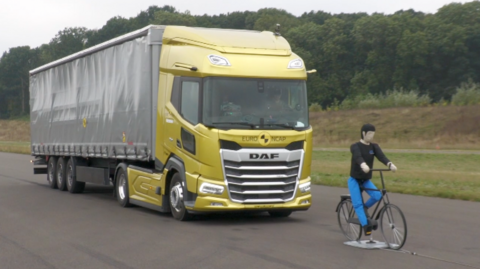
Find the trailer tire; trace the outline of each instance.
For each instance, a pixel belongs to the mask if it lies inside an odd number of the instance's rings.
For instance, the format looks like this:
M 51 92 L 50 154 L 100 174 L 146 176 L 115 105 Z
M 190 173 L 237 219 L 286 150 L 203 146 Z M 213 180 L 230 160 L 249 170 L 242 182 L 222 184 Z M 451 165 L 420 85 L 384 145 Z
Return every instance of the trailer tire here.
M 57 174 L 56 171 L 57 161 L 57 157 L 51 156 L 50 155 L 47 165 L 47 180 L 49 184 L 50 188 L 55 189 L 57 188 L 57 182 L 56 178 Z
M 280 211 L 268 211 L 268 212 L 271 217 L 280 218 L 287 217 L 291 215 L 292 211 L 290 210 L 282 210 Z
M 56 169 L 57 175 L 56 180 L 57 178 L 57 186 L 59 190 L 64 191 L 67 189 L 66 182 L 66 163 L 64 158 L 63 157 L 59 157 L 57 161 L 57 165 Z
M 80 182 L 76 180 L 76 164 L 75 157 L 71 157 L 68 161 L 66 167 L 66 180 L 67 190 L 71 193 L 82 193 L 84 190 L 85 186 L 85 182 Z
M 115 188 L 117 200 L 121 207 L 130 207 L 131 203 L 129 201 L 129 190 L 128 177 L 126 169 L 126 165 L 122 164 L 120 164 L 120 168 L 119 166 L 116 176 L 115 183 Z
M 186 210 L 184 203 L 184 194 L 183 196 L 184 189 L 182 184 L 182 180 L 179 174 L 175 173 L 172 178 L 169 189 L 169 203 L 172 215 L 176 220 L 185 221 L 192 219 L 193 215 Z

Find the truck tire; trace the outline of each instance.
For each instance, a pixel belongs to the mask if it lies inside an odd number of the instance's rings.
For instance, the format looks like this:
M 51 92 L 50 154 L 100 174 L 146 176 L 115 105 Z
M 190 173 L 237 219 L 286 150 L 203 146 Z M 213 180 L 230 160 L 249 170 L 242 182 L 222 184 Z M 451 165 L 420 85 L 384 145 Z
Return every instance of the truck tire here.
M 56 169 L 57 161 L 57 157 L 51 156 L 50 156 L 48 161 L 47 168 L 47 180 L 49 184 L 50 188 L 55 189 L 57 188 L 57 184 L 56 175 L 57 177 Z
M 85 182 L 80 182 L 76 180 L 76 164 L 75 157 L 70 157 L 67 163 L 66 169 L 67 189 L 70 193 L 82 193 L 84 190 L 85 186 Z
M 59 159 L 58 157 L 56 169 L 57 175 L 56 180 L 57 178 L 57 186 L 59 190 L 64 191 L 67 189 L 66 186 L 66 163 L 64 158 L 62 157 L 60 157 Z
M 172 214 L 175 219 L 182 221 L 188 221 L 194 216 L 188 212 L 185 207 L 183 195 L 184 189 L 182 185 L 182 181 L 180 175 L 177 173 L 175 173 L 172 178 L 170 185 L 169 192 L 169 202 Z
M 269 215 L 272 217 L 278 218 L 287 217 L 291 215 L 292 211 L 290 210 L 282 210 L 280 211 L 268 211 Z
M 115 182 L 115 186 L 117 200 L 121 207 L 130 207 L 131 205 L 129 201 L 129 190 L 128 177 L 125 164 L 119 164 L 120 167 L 117 172 Z

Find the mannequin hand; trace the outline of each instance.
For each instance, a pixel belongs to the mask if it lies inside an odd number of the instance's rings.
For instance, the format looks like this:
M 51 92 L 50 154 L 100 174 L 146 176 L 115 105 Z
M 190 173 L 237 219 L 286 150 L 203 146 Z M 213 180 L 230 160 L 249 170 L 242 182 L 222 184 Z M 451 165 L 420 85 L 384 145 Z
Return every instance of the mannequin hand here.
M 392 162 L 388 163 L 388 166 L 392 172 L 393 172 L 397 171 L 397 167 L 392 163 L 390 163 Z
M 371 170 L 370 169 L 366 163 L 364 161 L 360 166 L 364 173 L 367 173 Z

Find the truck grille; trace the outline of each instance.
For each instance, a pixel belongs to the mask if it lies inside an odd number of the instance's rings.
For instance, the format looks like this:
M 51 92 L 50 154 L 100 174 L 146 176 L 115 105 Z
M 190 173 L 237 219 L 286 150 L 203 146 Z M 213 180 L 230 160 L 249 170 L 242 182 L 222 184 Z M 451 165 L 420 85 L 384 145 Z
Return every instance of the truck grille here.
M 299 178 L 300 169 L 303 157 L 303 150 L 291 151 L 283 149 L 264 149 L 260 150 L 256 149 L 243 149 L 239 151 L 222 150 L 225 179 L 230 197 L 233 201 L 243 203 L 277 203 L 289 201 L 294 198 Z M 279 160 L 249 160 L 250 152 L 255 152 L 256 156 L 261 156 L 263 152 L 267 152 L 262 156 L 269 156 L 274 151 Z

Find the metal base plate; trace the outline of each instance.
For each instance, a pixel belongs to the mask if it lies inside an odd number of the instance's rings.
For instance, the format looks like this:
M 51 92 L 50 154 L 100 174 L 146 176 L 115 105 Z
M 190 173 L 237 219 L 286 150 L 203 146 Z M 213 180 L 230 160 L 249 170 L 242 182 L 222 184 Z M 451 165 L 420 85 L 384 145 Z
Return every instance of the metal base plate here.
M 374 240 L 363 240 L 359 241 L 348 241 L 343 243 L 346 245 L 347 245 L 359 248 L 370 249 L 379 249 L 388 248 L 388 244 L 387 243 Z

